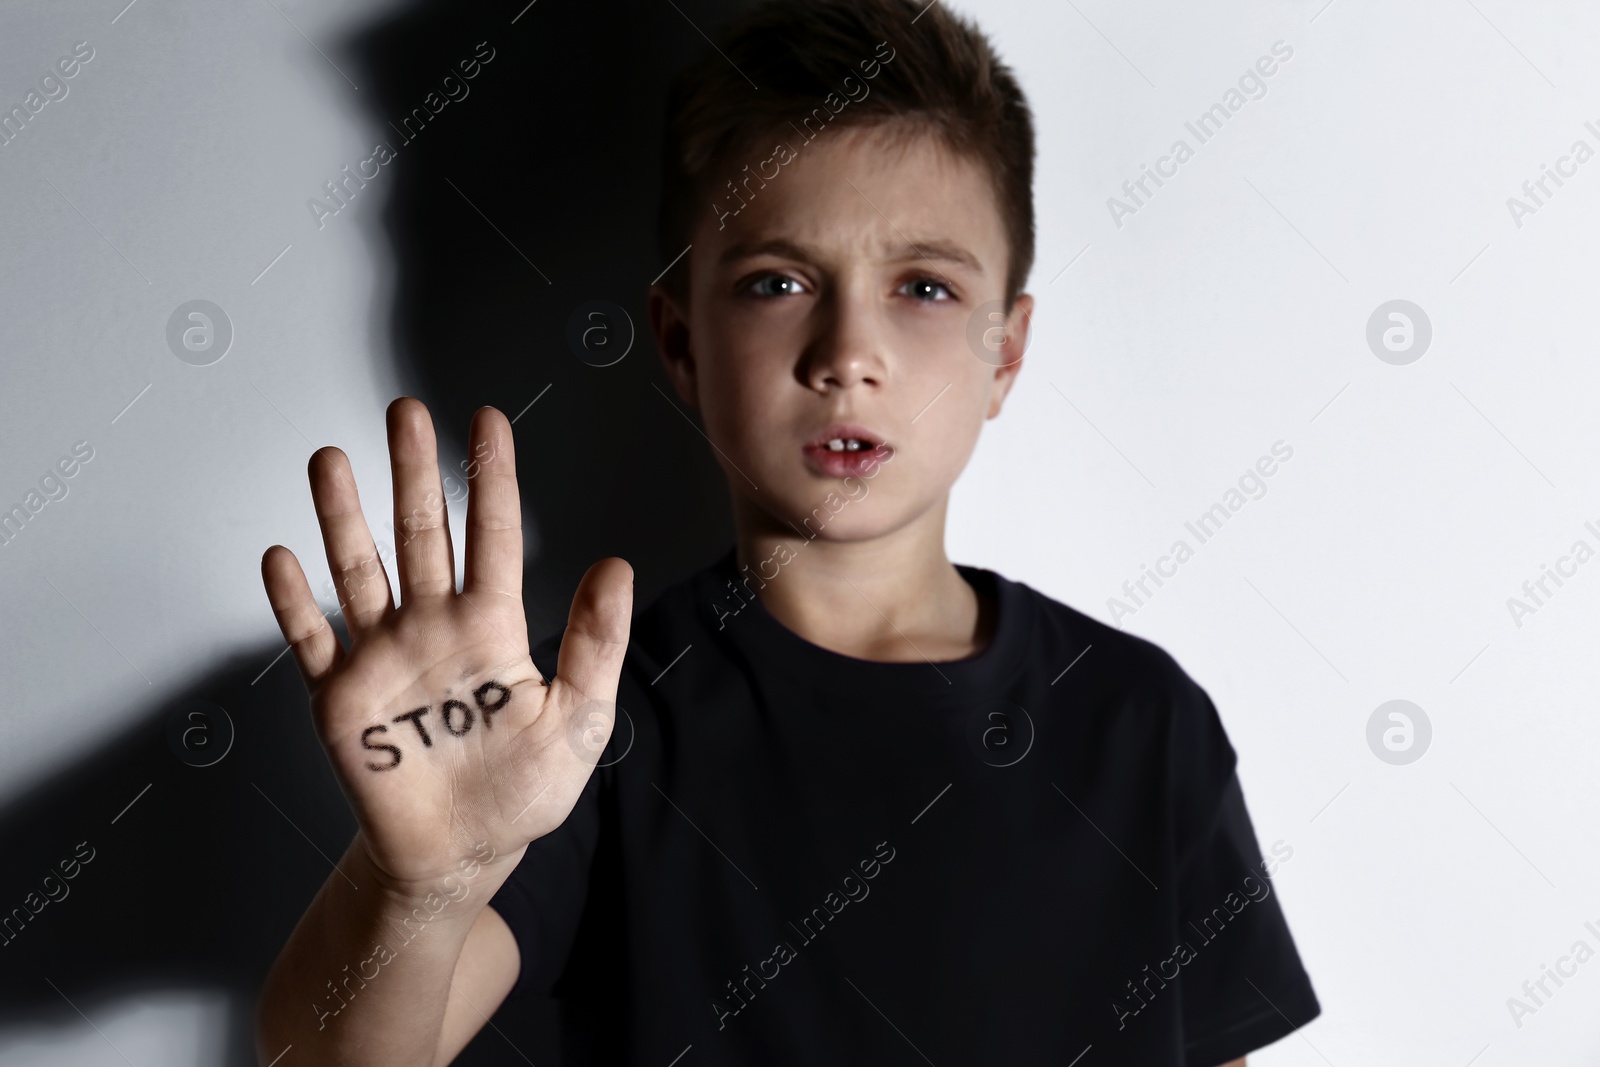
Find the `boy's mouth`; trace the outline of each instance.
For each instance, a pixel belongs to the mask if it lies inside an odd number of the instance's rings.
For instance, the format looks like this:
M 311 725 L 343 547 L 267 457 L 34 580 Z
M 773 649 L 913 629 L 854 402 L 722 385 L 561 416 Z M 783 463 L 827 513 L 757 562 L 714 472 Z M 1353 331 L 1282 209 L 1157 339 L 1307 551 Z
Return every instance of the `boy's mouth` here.
M 859 424 L 839 423 L 829 426 L 802 447 L 808 465 L 815 471 L 829 477 L 859 476 L 869 471 L 873 471 L 893 454 L 893 450 L 879 434 Z
M 828 426 L 804 446 L 807 450 L 816 449 L 824 449 L 836 452 L 870 450 L 884 444 L 884 439 L 869 428 L 853 423 L 835 423 Z

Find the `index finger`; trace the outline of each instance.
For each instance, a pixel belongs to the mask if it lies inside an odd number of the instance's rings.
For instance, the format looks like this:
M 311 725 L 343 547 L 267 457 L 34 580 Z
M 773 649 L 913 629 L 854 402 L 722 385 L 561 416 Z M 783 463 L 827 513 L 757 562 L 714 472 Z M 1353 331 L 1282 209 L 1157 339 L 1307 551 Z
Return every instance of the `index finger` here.
M 470 456 L 466 464 L 469 489 L 463 590 L 505 595 L 521 600 L 523 553 L 522 518 L 515 465 L 514 441 L 510 425 L 503 413 L 488 405 L 475 412 L 469 436 Z

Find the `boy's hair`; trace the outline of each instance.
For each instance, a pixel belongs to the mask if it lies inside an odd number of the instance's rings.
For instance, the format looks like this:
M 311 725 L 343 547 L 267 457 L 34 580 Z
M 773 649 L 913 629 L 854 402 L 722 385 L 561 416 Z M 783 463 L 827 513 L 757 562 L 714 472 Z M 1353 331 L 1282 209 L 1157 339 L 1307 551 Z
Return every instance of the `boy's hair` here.
M 989 174 L 1010 250 L 1003 298 L 1007 312 L 1026 281 L 1034 256 L 1033 164 L 1034 134 L 1030 109 L 1013 73 L 973 22 L 922 0 L 764 0 L 722 30 L 714 50 L 677 74 L 667 96 L 658 238 L 664 260 L 682 253 L 705 210 L 722 219 L 783 174 L 772 169 L 794 160 L 821 131 L 843 126 L 877 126 L 897 144 L 910 137 L 931 133 L 958 156 L 977 162 Z M 688 256 L 661 278 L 666 289 L 682 303 L 687 297 Z M 773 145 L 781 140 L 795 155 L 775 155 Z

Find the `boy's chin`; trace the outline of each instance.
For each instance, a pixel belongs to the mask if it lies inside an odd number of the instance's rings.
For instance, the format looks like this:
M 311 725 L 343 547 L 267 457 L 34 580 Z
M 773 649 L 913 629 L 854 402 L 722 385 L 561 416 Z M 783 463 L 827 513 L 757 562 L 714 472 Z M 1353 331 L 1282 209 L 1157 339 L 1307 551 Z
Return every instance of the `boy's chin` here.
M 812 498 L 786 500 L 767 513 L 775 519 L 775 529 L 779 534 L 789 530 L 806 542 L 847 543 L 870 542 L 886 536 L 905 525 L 905 517 L 885 509 L 888 501 L 858 497 L 853 500 L 841 491 L 825 492 Z

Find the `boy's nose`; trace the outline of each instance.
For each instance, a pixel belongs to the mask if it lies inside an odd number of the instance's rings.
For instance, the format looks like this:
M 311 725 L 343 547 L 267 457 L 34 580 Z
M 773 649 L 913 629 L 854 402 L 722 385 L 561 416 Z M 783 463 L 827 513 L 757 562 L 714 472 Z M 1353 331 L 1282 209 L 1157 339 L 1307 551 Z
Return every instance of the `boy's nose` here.
M 804 372 L 808 386 L 817 391 L 851 388 L 860 385 L 881 386 L 885 384 L 887 365 L 884 349 L 885 339 L 882 325 L 874 311 L 858 302 L 836 297 L 829 318 L 807 357 Z

